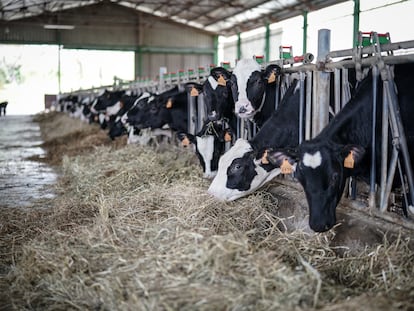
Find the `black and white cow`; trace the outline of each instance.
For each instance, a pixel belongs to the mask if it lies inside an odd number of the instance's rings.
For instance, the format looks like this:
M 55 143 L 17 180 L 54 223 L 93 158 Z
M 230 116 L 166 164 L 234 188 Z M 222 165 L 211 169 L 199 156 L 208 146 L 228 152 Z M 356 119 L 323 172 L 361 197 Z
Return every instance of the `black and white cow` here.
M 141 125 L 141 129 L 145 128 L 156 129 L 162 128 L 166 126 L 175 131 L 182 132 L 186 132 L 188 127 L 187 121 L 188 119 L 188 103 L 187 92 L 177 86 L 154 97 L 154 100 L 150 102 L 148 109 L 142 124 Z
M 118 90 L 112 91 L 104 90 L 104 92 L 96 97 L 90 108 L 91 112 L 90 123 L 99 122 L 101 129 L 106 129 L 108 125 L 109 119 L 107 116 L 107 109 L 112 106 L 117 105 L 123 94 L 125 94 L 125 90 Z
M 220 200 L 231 201 L 247 195 L 255 191 L 281 173 L 280 167 L 262 160 L 263 156 L 268 148 L 287 147 L 293 147 L 297 146 L 299 138 L 299 103 L 300 93 L 298 80 L 294 80 L 289 88 L 286 92 L 278 108 L 264 124 L 257 134 L 249 141 L 241 138 L 220 158 L 219 163 L 218 171 L 209 188 L 208 192 Z
M 270 116 L 275 107 L 275 101 L 276 87 L 275 89 L 276 77 L 281 73 L 281 68 L 275 64 L 268 65 L 264 71 L 262 70 L 260 65 L 253 59 L 240 59 L 237 63 L 233 70 L 231 78 L 231 84 L 232 96 L 235 103 L 234 111 L 238 117 L 253 120 L 254 120 L 260 128 Z
M 147 104 L 149 99 L 154 95 L 145 91 L 144 93 L 137 95 L 128 95 L 124 94 L 119 101 L 120 105 L 120 109 L 116 113 L 114 121 L 111 125 L 109 129 L 108 135 L 112 140 L 124 134 L 133 132 L 133 126 L 137 127 L 137 125 L 143 116 L 143 111 Z
M 314 231 L 319 232 L 327 231 L 336 224 L 336 207 L 341 199 L 347 177 L 352 176 L 368 180 L 371 154 L 375 152 L 377 167 L 377 182 L 379 183 L 380 173 L 381 139 L 377 139 L 375 151 L 371 147 L 372 135 L 372 102 L 373 98 L 372 75 L 370 74 L 360 84 L 354 96 L 323 130 L 313 139 L 303 142 L 294 153 L 283 150 L 276 150 L 269 152 L 268 158 L 271 163 L 278 165 L 286 159 L 291 162 L 296 161 L 296 176 L 305 191 L 309 208 L 309 225 Z M 413 85 L 414 77 L 414 63 L 395 65 L 394 72 L 398 99 L 402 121 L 404 127 L 412 165 L 414 164 L 414 126 L 412 120 L 414 113 L 414 89 Z M 381 78 L 379 82 L 376 120 L 377 124 L 376 135 L 381 138 L 382 98 L 382 83 Z M 389 142 L 391 147 L 391 138 Z
M 203 177 L 209 179 L 213 178 L 217 173 L 219 159 L 225 151 L 226 142 L 231 142 L 233 135 L 233 133 L 230 128 L 226 127 L 228 125 L 222 120 L 217 120 L 213 121 L 207 120 L 204 124 L 202 129 L 195 135 L 184 133 L 178 133 L 178 138 L 182 143 L 182 145 L 186 147 L 190 143 L 194 146 L 194 150 L 198 158 L 203 170 Z

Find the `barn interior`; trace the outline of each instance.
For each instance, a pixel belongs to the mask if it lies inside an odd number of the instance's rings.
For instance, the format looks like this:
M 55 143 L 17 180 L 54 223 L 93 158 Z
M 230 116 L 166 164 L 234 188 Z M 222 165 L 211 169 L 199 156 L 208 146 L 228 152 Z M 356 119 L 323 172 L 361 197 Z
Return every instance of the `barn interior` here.
M 109 140 L 106 133 L 67 115 L 53 112 L 35 117 L 40 126 L 46 154 L 33 155 L 32 159 L 52 166 L 62 175 L 55 189 L 57 196 L 47 200 L 43 198 L 20 209 L 2 209 L 0 272 L 0 309 L 147 310 L 270 310 L 275 309 L 298 310 L 385 310 L 413 308 L 412 260 L 414 253 L 412 242 L 414 225 L 398 194 L 391 194 L 395 204 L 390 208 L 370 206 L 369 186 L 359 184 L 359 200 L 344 196 L 338 211 L 338 225 L 330 232 L 317 234 L 308 229 L 306 199 L 297 181 L 287 176 L 278 179 L 251 196 L 235 202 L 220 202 L 207 195 L 208 180 L 201 178 L 200 168 L 191 150 L 174 145 L 127 146 L 125 137 L 114 142 Z M 218 36 L 232 36 L 296 16 L 307 18 L 305 14 L 346 1 L 297 0 L 254 1 L 122 0 L 56 1 L 48 0 L 0 0 L 0 43 L 5 44 L 37 44 L 56 45 L 63 49 L 86 49 L 133 51 L 136 81 L 118 81 L 113 85 L 62 93 L 48 102 L 48 109 L 54 100 L 71 95 L 94 96 L 104 89 L 130 89 L 136 91 L 159 91 L 188 82 L 205 82 L 210 70 L 197 71 L 197 64 L 217 64 Z M 387 52 L 374 54 L 372 40 L 359 54 L 379 56 L 387 65 L 414 60 L 410 51 L 398 57 L 389 51 L 410 50 L 413 42 L 386 42 Z M 285 67 L 287 85 L 290 74 L 308 77 L 321 69 L 315 60 L 294 62 L 292 54 L 285 59 L 273 62 Z M 315 112 L 316 122 L 311 115 L 302 139 L 309 139 L 321 131 L 328 121 L 328 112 Z M 323 63 L 337 81 L 356 64 L 348 61 Z M 191 115 L 196 122 L 190 124 L 189 131 L 194 133 L 200 129 L 203 111 L 191 108 Z M 326 51 L 331 59 L 359 55 L 352 49 L 342 51 Z M 169 68 L 185 68 L 185 74 L 160 72 L 160 63 Z M 340 90 L 335 109 L 337 113 L 348 99 Z M 239 136 L 251 138 L 252 133 L 241 126 Z M 358 0 L 354 0 L 355 9 L 354 26 L 358 23 Z M 191 106 L 202 100 L 202 96 L 190 97 Z M 304 94 L 304 104 L 312 100 L 312 95 Z M 366 67 L 373 58 L 366 57 Z M 187 68 L 194 68 L 194 73 L 187 72 Z

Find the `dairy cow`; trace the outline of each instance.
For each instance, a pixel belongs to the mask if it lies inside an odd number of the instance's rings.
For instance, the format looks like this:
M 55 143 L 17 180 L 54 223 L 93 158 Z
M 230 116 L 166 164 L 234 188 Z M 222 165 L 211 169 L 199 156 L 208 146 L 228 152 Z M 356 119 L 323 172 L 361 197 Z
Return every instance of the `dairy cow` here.
M 344 189 L 346 178 L 351 176 L 368 181 L 371 157 L 371 153 L 375 152 L 377 165 L 376 170 L 377 182 L 379 183 L 380 173 L 381 139 L 376 140 L 375 150 L 371 148 L 372 134 L 372 118 L 373 82 L 372 76 L 370 73 L 358 87 L 354 96 L 347 104 L 316 137 L 301 144 L 296 151 L 276 150 L 269 152 L 268 159 L 273 165 L 280 165 L 285 159 L 292 162 L 296 162 L 296 176 L 305 191 L 309 209 L 309 225 L 314 231 L 319 232 L 327 231 L 336 224 L 336 207 L 340 200 Z M 412 83 L 414 76 L 414 62 L 395 66 L 394 71 L 399 106 L 412 164 L 414 164 L 414 126 L 411 119 L 414 114 L 414 89 Z M 382 81 L 379 81 L 376 115 L 377 126 L 376 131 L 377 137 L 381 137 L 382 99 Z M 391 146 L 391 139 L 387 142 Z
M 227 124 L 222 120 L 211 121 L 207 120 L 200 131 L 195 135 L 184 133 L 178 133 L 178 138 L 186 148 L 191 143 L 194 147 L 195 151 L 203 170 L 203 177 L 209 179 L 214 177 L 217 173 L 219 159 L 225 151 L 226 142 L 231 142 L 233 137 L 233 133 L 230 128 L 226 127 Z
M 240 59 L 237 63 L 232 73 L 230 82 L 231 84 L 232 95 L 235 105 L 234 109 L 235 113 L 238 117 L 253 120 L 256 122 L 259 127 L 263 125 L 265 121 L 269 118 L 275 106 L 275 97 L 276 91 L 275 87 L 276 77 L 280 74 L 281 70 L 279 66 L 272 64 L 267 66 L 265 70 L 262 70 L 260 65 L 253 59 Z
M 247 195 L 253 192 L 281 173 L 280 167 L 261 159 L 266 155 L 267 149 L 281 147 L 294 147 L 298 144 L 299 134 L 299 98 L 300 94 L 298 81 L 294 80 L 282 99 L 278 108 L 264 124 L 257 134 L 250 140 L 238 139 L 232 148 L 231 148 L 219 159 L 218 171 L 208 190 L 209 193 L 219 199 L 227 201 L 231 201 Z

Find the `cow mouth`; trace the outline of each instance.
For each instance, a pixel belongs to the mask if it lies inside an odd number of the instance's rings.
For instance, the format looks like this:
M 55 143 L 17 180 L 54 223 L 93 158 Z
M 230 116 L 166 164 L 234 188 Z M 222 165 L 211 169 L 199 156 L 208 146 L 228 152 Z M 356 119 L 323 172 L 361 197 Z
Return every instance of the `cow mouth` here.
M 250 103 L 246 104 L 244 104 L 236 103 L 235 108 L 236 114 L 241 118 L 250 118 L 254 116 L 256 112 L 256 110 L 252 107 Z

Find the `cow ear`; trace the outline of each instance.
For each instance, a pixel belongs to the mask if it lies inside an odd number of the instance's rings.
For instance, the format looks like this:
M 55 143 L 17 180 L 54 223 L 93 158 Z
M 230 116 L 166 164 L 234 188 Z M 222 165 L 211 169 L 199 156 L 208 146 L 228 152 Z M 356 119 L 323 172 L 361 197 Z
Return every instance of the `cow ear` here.
M 341 155 L 344 160 L 344 164 L 343 164 L 345 168 L 349 168 L 351 169 L 361 161 L 365 153 L 365 148 L 361 146 L 357 145 L 345 145 L 342 150 Z
M 219 81 L 220 77 L 226 81 L 228 81 L 229 80 L 231 76 L 231 72 L 226 69 L 223 67 L 215 67 L 210 70 L 210 75 L 217 81 Z
M 277 77 L 281 75 L 281 67 L 277 65 L 273 64 L 269 65 L 268 65 L 265 70 L 264 77 L 267 81 L 267 83 L 271 83 L 275 82 Z
M 280 149 L 272 150 L 274 149 L 269 149 L 265 151 L 267 152 L 266 157 L 268 161 L 268 162 L 277 167 L 280 167 L 281 169 L 282 174 L 288 174 L 292 173 L 295 169 L 294 165 L 297 161 L 296 151 L 291 149 Z
M 177 138 L 180 140 L 181 144 L 182 147 L 186 147 L 188 146 L 195 141 L 194 135 L 186 133 L 180 132 L 181 133 L 177 133 Z
M 230 128 L 226 128 L 223 132 L 223 138 L 224 142 L 231 142 L 233 138 L 234 137 L 233 132 Z

